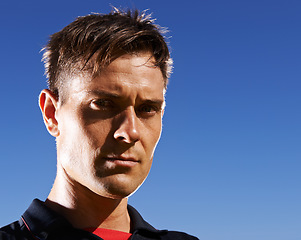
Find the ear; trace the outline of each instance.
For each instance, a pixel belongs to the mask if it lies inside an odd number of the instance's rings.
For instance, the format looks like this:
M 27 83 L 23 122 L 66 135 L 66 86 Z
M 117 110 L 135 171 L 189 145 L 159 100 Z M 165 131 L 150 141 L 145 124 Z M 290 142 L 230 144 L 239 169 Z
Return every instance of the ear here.
M 46 127 L 48 131 L 52 136 L 57 137 L 59 136 L 58 122 L 56 118 L 56 113 L 58 105 L 58 100 L 56 95 L 51 91 L 47 89 L 45 89 L 41 91 L 39 98 L 39 104 L 43 117 L 44 122 Z

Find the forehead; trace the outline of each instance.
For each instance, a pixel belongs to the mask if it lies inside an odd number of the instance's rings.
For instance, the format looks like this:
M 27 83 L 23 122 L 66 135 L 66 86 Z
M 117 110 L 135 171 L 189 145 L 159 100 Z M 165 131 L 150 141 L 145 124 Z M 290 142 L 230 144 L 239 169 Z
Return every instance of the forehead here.
M 131 54 L 127 54 L 120 57 L 115 60 L 105 68 L 95 77 L 81 76 L 76 77 L 71 83 L 70 88 L 71 93 L 87 92 L 95 90 L 98 91 L 106 90 L 120 94 L 126 94 L 135 93 L 141 95 L 152 95 L 163 96 L 164 90 L 164 78 L 160 69 L 154 65 L 154 60 L 151 54 L 146 52 L 147 53 Z

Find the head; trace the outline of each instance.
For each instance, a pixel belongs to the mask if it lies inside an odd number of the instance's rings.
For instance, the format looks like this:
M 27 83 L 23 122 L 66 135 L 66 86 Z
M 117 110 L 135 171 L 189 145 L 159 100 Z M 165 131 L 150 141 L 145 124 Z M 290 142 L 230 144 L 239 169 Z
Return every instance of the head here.
M 164 95 L 171 66 L 168 48 L 157 26 L 154 25 L 151 19 L 143 14 L 139 15 L 137 11 L 127 13 L 117 11 L 107 15 L 90 15 L 79 18 L 59 32 L 52 35 L 46 49 L 44 59 L 49 80 L 49 90 L 43 90 L 40 96 L 40 104 L 47 130 L 56 138 L 58 161 L 58 174 L 64 175 L 64 179 L 81 189 L 85 189 L 104 197 L 120 199 L 129 196 L 139 187 L 148 175 L 152 162 L 154 151 L 161 135 L 162 119 L 164 108 Z
M 144 12 L 140 14 L 138 10 L 125 12 L 115 9 L 109 14 L 104 15 L 100 14 L 93 14 L 78 18 L 60 31 L 52 35 L 47 45 L 44 49 L 43 59 L 45 63 L 45 68 L 48 80 L 49 89 L 63 102 L 69 82 L 73 77 L 83 73 L 87 73 L 93 77 L 97 76 L 101 71 L 113 61 L 124 54 L 130 54 L 149 51 L 154 58 L 155 65 L 159 67 L 162 73 L 164 80 L 164 86 L 166 90 L 169 76 L 172 68 L 172 62 L 167 45 L 163 36 L 164 31 Z

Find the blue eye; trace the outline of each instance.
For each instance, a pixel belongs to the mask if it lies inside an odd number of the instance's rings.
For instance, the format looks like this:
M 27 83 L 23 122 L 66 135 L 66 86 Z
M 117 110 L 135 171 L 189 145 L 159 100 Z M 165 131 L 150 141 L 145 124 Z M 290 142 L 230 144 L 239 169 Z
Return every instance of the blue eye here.
M 146 105 L 144 107 L 143 105 L 140 109 L 141 112 L 149 112 L 147 113 L 155 111 L 154 107 Z
M 111 100 L 107 99 L 98 99 L 91 102 L 91 104 L 92 108 L 97 109 L 103 109 L 112 108 L 113 106 L 113 104 Z
M 138 114 L 142 117 L 147 117 L 145 118 L 151 117 L 158 113 L 160 110 L 159 108 L 153 105 L 145 104 L 146 105 L 141 105 L 138 109 Z

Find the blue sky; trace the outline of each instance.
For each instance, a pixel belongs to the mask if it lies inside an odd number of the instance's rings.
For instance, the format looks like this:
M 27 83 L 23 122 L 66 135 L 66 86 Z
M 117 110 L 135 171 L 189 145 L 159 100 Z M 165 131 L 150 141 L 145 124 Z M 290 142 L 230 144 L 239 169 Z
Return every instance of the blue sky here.
M 0 222 L 1 226 L 18 219 L 34 198 L 46 199 L 55 177 L 56 156 L 54 139 L 48 134 L 43 124 L 37 102 L 39 93 L 46 85 L 40 50 L 46 42 L 49 35 L 59 30 L 77 17 L 94 12 L 108 13 L 112 5 L 118 7 L 135 7 L 141 10 L 148 9 L 159 25 L 169 28 L 168 36 L 175 68 L 167 91 L 167 107 L 164 118 L 163 134 L 157 149 L 151 173 L 142 187 L 129 200 L 142 214 L 145 219 L 158 228 L 182 230 L 207 240 L 294 240 L 301 239 L 301 195 L 300 191 L 301 175 L 301 107 L 301 66 L 301 2 L 296 0 L 284 1 L 261 0 L 245 1 L 238 0 L 150 1 L 143 0 L 119 1 L 115 0 L 57 1 L 11 1 L 0 2 L 1 52 L 0 64 L 1 92 L 1 136 L 0 187 L 1 191 Z

